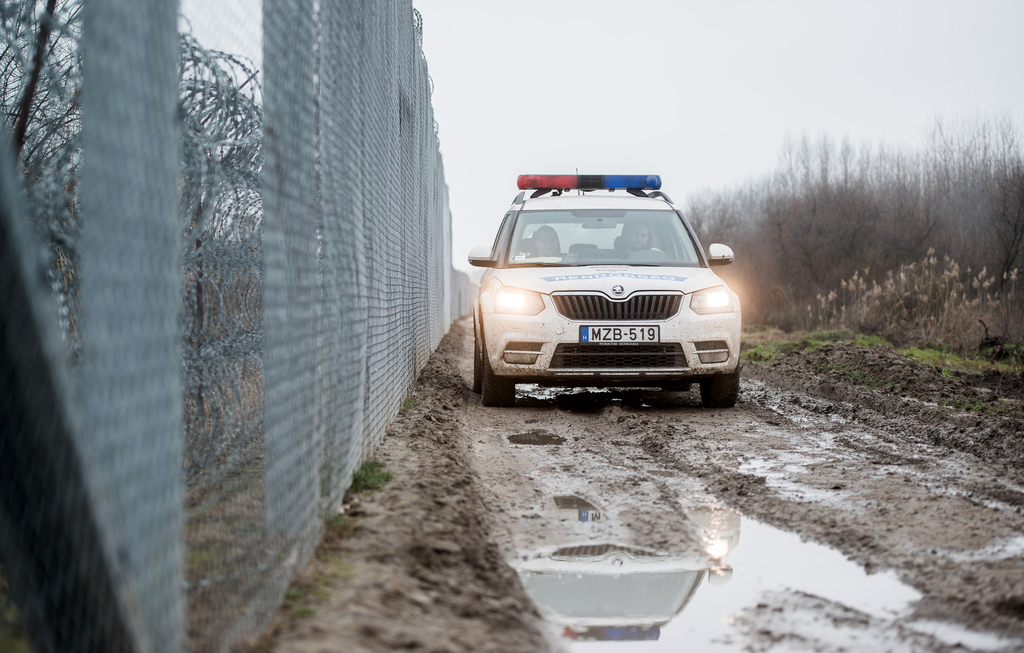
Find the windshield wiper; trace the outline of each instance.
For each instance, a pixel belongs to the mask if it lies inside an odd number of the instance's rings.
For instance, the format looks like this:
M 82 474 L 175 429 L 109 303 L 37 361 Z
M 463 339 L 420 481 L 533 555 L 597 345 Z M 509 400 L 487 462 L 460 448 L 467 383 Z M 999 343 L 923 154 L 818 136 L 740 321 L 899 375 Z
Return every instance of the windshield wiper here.
M 509 263 L 508 267 L 576 267 L 577 264 L 548 262 L 516 262 L 512 263 Z

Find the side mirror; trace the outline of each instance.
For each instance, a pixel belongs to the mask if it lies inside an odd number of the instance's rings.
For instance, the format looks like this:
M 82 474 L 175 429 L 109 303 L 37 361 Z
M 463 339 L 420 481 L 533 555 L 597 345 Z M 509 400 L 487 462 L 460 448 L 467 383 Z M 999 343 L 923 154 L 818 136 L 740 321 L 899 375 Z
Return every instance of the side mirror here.
M 716 266 L 728 265 L 734 261 L 734 254 L 732 249 L 724 244 L 714 243 L 709 246 L 709 265 Z
M 468 256 L 468 261 L 470 265 L 478 267 L 492 268 L 496 266 L 497 261 L 491 258 L 491 248 L 484 245 L 480 245 L 471 249 Z

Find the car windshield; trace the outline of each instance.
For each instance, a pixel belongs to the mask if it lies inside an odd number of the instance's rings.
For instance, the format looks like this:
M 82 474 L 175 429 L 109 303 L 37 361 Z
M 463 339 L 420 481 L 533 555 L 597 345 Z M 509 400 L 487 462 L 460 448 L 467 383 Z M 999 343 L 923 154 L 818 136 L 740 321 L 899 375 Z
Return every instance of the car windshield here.
M 520 212 L 513 232 L 507 259 L 509 267 L 555 266 L 586 266 L 598 264 L 617 264 L 674 267 L 693 267 L 701 264 L 693 241 L 685 229 L 679 216 L 674 211 L 641 211 L 589 209 L 585 210 L 528 211 Z

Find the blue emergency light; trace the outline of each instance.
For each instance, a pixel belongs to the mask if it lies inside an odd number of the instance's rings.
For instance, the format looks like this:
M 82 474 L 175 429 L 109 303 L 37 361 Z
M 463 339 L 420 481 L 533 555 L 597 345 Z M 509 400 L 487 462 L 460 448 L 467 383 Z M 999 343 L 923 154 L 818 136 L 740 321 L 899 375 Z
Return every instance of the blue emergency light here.
M 575 189 L 585 190 L 612 189 L 658 190 L 662 187 L 660 175 L 519 175 L 518 180 L 518 188 L 522 190 L 531 189 L 558 189 L 562 190 Z

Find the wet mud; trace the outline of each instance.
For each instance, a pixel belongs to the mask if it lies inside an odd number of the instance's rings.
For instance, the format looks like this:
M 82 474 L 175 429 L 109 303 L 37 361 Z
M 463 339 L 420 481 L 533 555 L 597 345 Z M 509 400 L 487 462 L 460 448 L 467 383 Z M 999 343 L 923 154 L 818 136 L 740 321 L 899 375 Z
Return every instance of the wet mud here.
M 952 402 L 976 403 L 998 393 L 1003 406 L 1018 401 L 1013 377 L 949 377 L 886 350 L 840 346 L 781 356 L 774 366 L 746 366 L 739 405 L 732 409 L 702 409 L 698 393 L 637 389 L 568 390 L 520 385 L 514 409 L 484 408 L 470 391 L 472 326 L 457 322 L 417 388 L 426 401 L 398 421 L 379 452 L 395 475 L 394 486 L 371 499 L 351 553 L 354 568 L 371 560 L 373 581 L 348 587 L 314 618 L 283 620 L 269 650 L 330 650 L 340 622 L 359 645 L 348 650 L 497 651 L 589 650 L 599 640 L 607 650 L 811 650 L 976 651 L 1024 650 L 1024 458 L 1020 420 L 1014 413 L 978 414 L 956 409 Z
M 260 640 L 244 646 L 240 650 L 296 652 L 343 651 L 357 653 L 376 651 L 484 652 L 552 650 L 552 639 L 519 580 L 492 541 L 489 511 L 479 497 L 479 483 L 470 464 L 464 418 L 466 401 L 473 396 L 460 377 L 457 367 L 464 355 L 461 338 L 446 338 L 431 358 L 414 391 L 414 397 L 389 428 L 386 438 L 373 454 L 393 477 L 379 492 L 351 497 L 343 509 L 341 532 L 330 526 L 318 553 L 288 593 L 290 597 Z
M 565 442 L 565 438 L 540 430 L 527 431 L 529 432 L 512 434 L 507 437 L 510 444 L 533 445 L 558 445 Z

